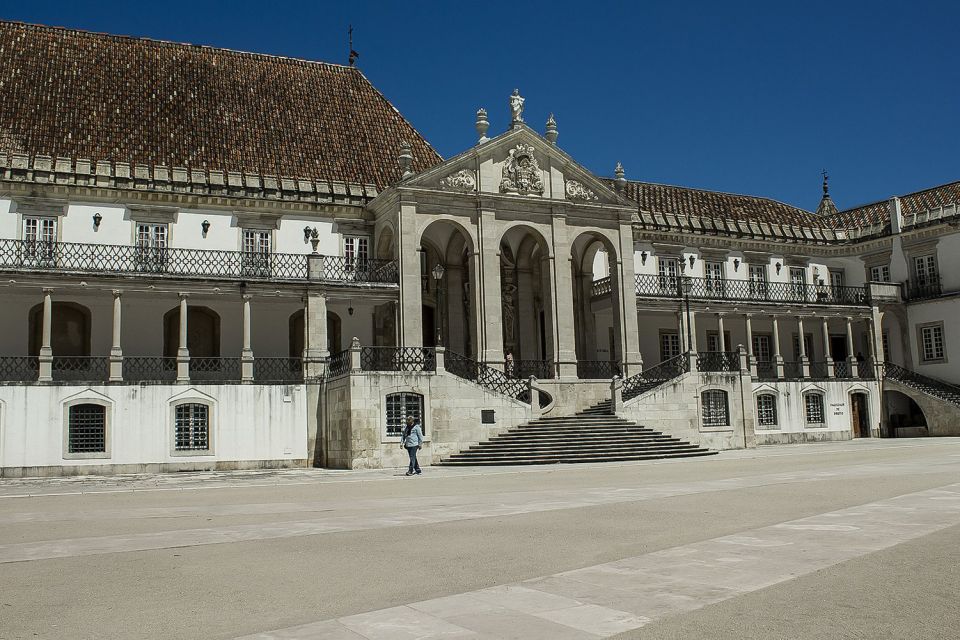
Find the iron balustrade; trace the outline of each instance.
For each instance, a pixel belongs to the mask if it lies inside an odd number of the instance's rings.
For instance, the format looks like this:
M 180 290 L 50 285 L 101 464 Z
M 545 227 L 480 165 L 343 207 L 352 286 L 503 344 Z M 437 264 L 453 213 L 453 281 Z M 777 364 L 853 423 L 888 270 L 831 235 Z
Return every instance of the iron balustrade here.
M 770 380 L 777 379 L 777 367 L 775 361 L 771 360 L 756 360 L 755 363 L 758 379 L 763 380 Z
M 834 377 L 842 379 L 851 378 L 852 374 L 848 361 L 844 359 L 834 361 Z
M 908 300 L 919 300 L 940 297 L 943 293 L 941 279 L 939 275 L 933 275 L 921 279 L 907 280 L 905 288 L 905 298 Z
M 109 377 L 109 358 L 105 357 L 76 356 L 54 356 L 52 362 L 52 377 L 54 381 L 107 381 Z
M 434 348 L 412 347 L 362 347 L 360 353 L 361 367 L 362 371 L 387 371 L 428 372 L 436 370 L 436 360 Z
M 23 382 L 36 381 L 39 376 L 39 358 L 35 356 L 2 356 L 0 359 L 0 381 L 19 382 Z
M 504 371 L 508 377 L 512 377 L 520 379 L 527 379 L 531 376 L 541 379 L 554 379 L 554 365 L 552 361 L 548 360 L 515 360 L 511 362 L 503 362 Z
M 664 361 L 655 366 L 641 372 L 624 380 L 621 392 L 623 401 L 631 399 L 645 392 L 680 376 L 689 371 L 689 353 L 684 353 Z
M 177 377 L 177 359 L 173 357 L 133 356 L 123 356 L 122 373 L 124 381 L 139 382 L 174 382 Z
M 614 361 L 596 360 L 581 360 L 576 362 L 577 368 L 577 375 L 579 379 L 610 379 L 616 376 L 622 376 L 622 371 L 619 363 Z
M 870 358 L 858 360 L 858 379 L 871 380 L 876 379 L 876 365 L 874 360 Z
M 449 373 L 466 380 L 470 381 L 496 393 L 520 400 L 529 404 L 530 398 L 527 382 L 518 378 L 509 376 L 503 371 L 494 368 L 486 364 L 448 350 L 445 354 L 445 368 Z M 549 398 L 541 392 L 541 406 L 546 406 L 545 401 L 549 402 Z
M 882 366 L 884 378 L 896 381 L 955 405 L 960 406 L 960 386 L 954 385 L 941 380 L 923 375 L 890 362 L 884 362 Z
M 110 245 L 1 239 L 0 244 L 0 270 L 33 270 L 107 274 L 143 274 L 185 277 L 209 277 L 231 279 L 306 280 L 308 276 L 308 254 L 270 253 L 157 247 L 130 245 Z M 360 260 L 339 256 L 320 256 L 323 266 L 319 279 L 340 282 L 399 283 L 398 262 L 391 260 Z
M 706 352 L 698 352 L 696 355 L 696 361 L 697 371 L 702 372 L 738 372 L 740 369 L 740 362 L 739 353 L 735 351 L 731 352 L 711 351 Z
M 685 297 L 683 281 L 689 281 L 689 298 L 700 300 L 792 303 L 858 306 L 869 306 L 869 299 L 865 288 L 844 286 L 798 284 L 794 283 L 690 277 L 647 274 L 636 274 L 635 279 L 636 296 L 643 297 L 681 299 Z
M 207 357 L 189 357 L 189 377 L 193 381 L 233 382 L 242 380 L 241 358 Z
M 801 361 L 783 361 L 783 375 L 784 379 L 793 380 L 803 378 L 803 369 Z
M 827 364 L 825 361 L 811 361 L 808 363 L 809 371 L 809 378 L 814 379 L 818 379 L 820 380 L 829 378 L 829 372 Z
M 300 383 L 304 381 L 303 358 L 277 357 L 255 357 L 253 363 L 253 374 L 255 382 L 268 383 L 272 382 L 281 383 Z
M 591 288 L 591 293 L 593 297 L 596 297 L 609 294 L 612 292 L 611 278 L 609 276 L 594 281 Z
M 350 350 L 344 350 L 329 357 L 327 369 L 327 377 L 337 377 L 349 373 L 350 369 Z

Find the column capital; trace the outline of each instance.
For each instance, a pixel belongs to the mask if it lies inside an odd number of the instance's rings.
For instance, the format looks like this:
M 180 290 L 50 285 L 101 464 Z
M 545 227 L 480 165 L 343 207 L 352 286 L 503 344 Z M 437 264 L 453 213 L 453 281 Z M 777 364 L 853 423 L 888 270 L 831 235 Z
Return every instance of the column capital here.
M 252 299 L 253 295 L 249 293 L 245 293 L 241 296 L 244 301 L 248 301 Z
M 119 289 L 115 289 L 113 290 L 112 291 L 112 295 L 116 298 L 118 298 L 122 296 L 123 292 L 124 291 Z
M 51 287 L 42 287 L 42 292 L 47 295 L 52 294 L 55 288 Z
M 180 299 L 185 299 L 190 297 L 190 293 L 186 292 L 178 292 L 177 294 Z

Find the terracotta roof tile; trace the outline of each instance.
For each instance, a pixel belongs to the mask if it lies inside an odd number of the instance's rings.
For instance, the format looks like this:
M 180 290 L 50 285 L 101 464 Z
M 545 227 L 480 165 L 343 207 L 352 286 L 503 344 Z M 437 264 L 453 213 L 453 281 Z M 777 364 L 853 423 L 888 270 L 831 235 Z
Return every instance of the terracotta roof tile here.
M 214 48 L 0 21 L 0 151 L 75 158 L 153 165 L 246 172 L 292 178 L 312 178 L 385 187 L 399 179 L 397 159 L 401 140 L 413 144 L 414 170 L 424 170 L 442 159 L 357 68 Z

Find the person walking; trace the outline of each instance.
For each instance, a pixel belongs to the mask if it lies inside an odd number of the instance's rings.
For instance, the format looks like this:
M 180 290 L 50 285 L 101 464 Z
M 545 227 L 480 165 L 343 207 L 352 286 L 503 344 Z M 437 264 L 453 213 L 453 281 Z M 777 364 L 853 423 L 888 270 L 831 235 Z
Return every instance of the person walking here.
M 409 465 L 408 470 L 405 475 L 421 474 L 422 472 L 417 459 L 417 451 L 421 449 L 423 438 L 423 433 L 419 422 L 415 420 L 413 416 L 407 416 L 406 420 L 406 424 L 403 430 L 401 446 L 407 450 L 409 457 Z

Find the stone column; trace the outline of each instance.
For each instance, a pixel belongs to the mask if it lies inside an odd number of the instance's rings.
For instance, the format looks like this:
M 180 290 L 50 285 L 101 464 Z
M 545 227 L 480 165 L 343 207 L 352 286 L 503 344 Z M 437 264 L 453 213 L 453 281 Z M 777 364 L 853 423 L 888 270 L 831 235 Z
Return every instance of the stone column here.
M 327 310 L 327 299 L 326 294 L 315 291 L 309 291 L 305 299 L 305 312 L 304 325 L 305 329 L 304 352 L 304 360 L 305 376 L 310 379 L 316 379 L 323 375 L 326 361 L 329 356 L 328 343 Z
M 858 364 L 854 351 L 854 346 L 852 326 L 852 319 L 848 316 L 846 319 L 846 337 L 848 354 L 847 359 L 849 371 L 849 375 L 854 378 L 859 377 Z
M 247 381 L 253 380 L 254 376 L 254 357 L 251 345 L 251 313 L 250 302 L 253 295 L 247 294 L 243 294 L 242 299 L 242 319 L 243 343 L 241 357 L 242 380 Z
M 799 315 L 797 316 L 798 334 L 798 340 L 799 358 L 802 378 L 809 378 L 810 374 L 809 367 L 809 360 L 806 353 L 804 336 L 803 317 Z
M 480 359 L 501 369 L 504 359 L 502 301 L 500 274 L 500 259 L 499 235 L 492 204 L 485 204 L 479 213 L 479 238 L 481 247 L 479 252 L 480 270 L 480 296 L 481 304 L 480 343 L 478 353 Z
M 447 266 L 444 278 L 446 284 L 444 294 L 444 311 L 442 318 L 438 317 L 438 321 L 444 320 L 443 334 L 445 347 L 456 353 L 464 354 L 465 336 L 469 328 L 463 313 L 463 282 L 464 276 L 463 267 L 458 265 Z
M 719 313 L 717 314 L 718 330 L 718 339 L 719 351 L 723 352 L 727 352 L 727 347 L 724 334 L 724 323 L 723 314 Z
M 422 294 L 419 237 L 416 221 L 417 203 L 402 201 L 400 205 L 398 234 L 397 238 L 399 254 L 400 282 L 399 301 L 400 299 L 399 346 L 423 346 L 422 319 Z
M 776 373 L 776 377 L 779 379 L 784 377 L 784 371 L 783 360 L 780 349 L 780 341 L 778 317 L 775 315 L 772 316 L 773 348 L 773 354 Z
M 113 309 L 112 332 L 112 343 L 109 361 L 109 381 L 122 381 L 123 377 L 122 367 L 123 363 L 123 358 L 121 342 L 121 302 L 122 290 L 113 290 Z
M 826 370 L 826 375 L 829 379 L 835 377 L 835 374 L 832 357 L 830 353 L 830 349 L 829 326 L 827 317 L 822 317 L 822 333 L 824 348 L 824 359 Z
M 758 375 L 756 362 L 753 351 L 753 345 L 752 318 L 752 314 L 747 313 L 745 316 L 746 342 L 746 351 L 748 364 L 751 376 L 755 377 Z
M 619 310 L 622 338 L 623 376 L 627 377 L 643 370 L 642 355 L 640 349 L 639 325 L 636 295 L 636 282 L 634 260 L 634 244 L 632 224 L 625 215 L 620 224 L 617 268 L 619 273 Z
M 553 337 L 553 358 L 558 364 L 558 375 L 562 378 L 577 378 L 573 299 L 572 292 L 572 275 L 571 254 L 566 223 L 565 212 L 556 206 L 552 217 L 553 239 L 553 246 L 548 247 L 549 255 L 548 259 L 551 289 Z
M 188 340 L 188 308 L 187 301 L 189 294 L 184 292 L 178 293 L 180 302 L 179 313 L 179 331 L 177 357 L 177 382 L 188 383 L 190 378 L 189 369 L 190 356 L 187 342 Z
M 52 364 L 53 360 L 52 345 L 52 288 L 43 288 L 43 308 L 41 345 L 39 353 L 39 381 L 52 381 Z
M 690 371 L 693 372 L 697 371 L 697 353 L 698 349 L 697 344 L 697 332 L 695 312 L 691 308 L 687 321 L 689 325 L 690 338 L 689 353 L 690 362 L 689 363 Z

